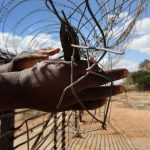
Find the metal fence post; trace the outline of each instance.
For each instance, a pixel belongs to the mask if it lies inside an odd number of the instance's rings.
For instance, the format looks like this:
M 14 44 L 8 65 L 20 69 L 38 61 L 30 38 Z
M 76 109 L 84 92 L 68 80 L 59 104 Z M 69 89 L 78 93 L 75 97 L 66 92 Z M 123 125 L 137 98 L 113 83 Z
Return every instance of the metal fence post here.
M 65 127 L 66 129 L 65 122 L 65 115 L 66 117 L 65 112 L 62 112 L 62 150 L 66 150 L 65 149 L 66 142 L 65 144 L 66 140 L 66 136 Z
M 54 150 L 57 150 L 57 113 L 55 113 L 54 116 Z
M 75 129 L 79 128 L 78 127 L 78 118 L 77 111 L 75 111 Z
M 10 111 L 1 112 L 0 114 L 2 115 L 13 114 L 9 116 L 9 115 L 5 117 L 2 117 L 1 122 L 1 130 L 0 134 L 1 132 L 0 136 L 1 134 L 0 139 L 0 150 L 13 150 L 13 145 L 14 129 L 14 112 L 16 111 L 12 110 L 8 110 Z

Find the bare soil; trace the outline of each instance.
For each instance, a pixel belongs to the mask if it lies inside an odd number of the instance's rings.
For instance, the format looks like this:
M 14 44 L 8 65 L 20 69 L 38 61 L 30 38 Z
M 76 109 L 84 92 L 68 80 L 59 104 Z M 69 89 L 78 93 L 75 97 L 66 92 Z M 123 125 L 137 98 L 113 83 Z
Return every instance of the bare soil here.
M 117 96 L 113 97 L 113 101 L 111 106 L 110 125 L 109 124 L 106 131 L 101 130 L 90 133 L 85 134 L 81 134 L 81 135 L 77 133 L 72 135 L 72 137 L 68 139 L 70 144 L 71 145 L 67 148 L 70 150 L 150 150 L 150 92 L 129 92 L 125 95 L 126 94 L 121 94 Z M 15 141 L 15 144 L 22 142 L 26 137 L 24 136 Z M 36 120 L 32 120 L 31 126 L 32 125 L 36 125 L 42 119 L 38 120 L 40 119 Z M 26 144 L 21 148 L 18 149 L 20 150 L 24 150 L 28 149 Z M 97 123 L 91 125 L 92 129 L 100 125 Z M 37 130 L 31 133 L 36 134 L 37 132 L 41 131 L 41 127 Z M 21 118 L 17 118 L 19 124 L 19 120 L 23 120 Z M 114 126 L 115 130 L 111 127 Z M 21 116 L 24 117 L 25 119 L 25 116 Z M 25 129 L 25 127 L 22 128 Z
M 74 138 L 69 150 L 123 150 L 150 150 L 150 92 L 129 92 L 125 94 L 121 94 L 117 96 L 113 97 L 113 101 L 111 107 L 110 124 L 108 124 L 107 130 L 101 130 L 87 134 L 83 134 L 83 138 L 81 138 L 81 136 Z M 90 125 L 93 129 L 100 124 L 97 123 Z
M 117 96 L 113 98 L 115 100 L 112 106 L 111 113 L 111 120 L 112 124 L 116 125 L 116 127 L 120 128 L 129 136 L 130 136 L 134 144 L 138 150 L 150 150 L 150 92 L 128 92 L 126 97 L 124 94 L 122 94 Z

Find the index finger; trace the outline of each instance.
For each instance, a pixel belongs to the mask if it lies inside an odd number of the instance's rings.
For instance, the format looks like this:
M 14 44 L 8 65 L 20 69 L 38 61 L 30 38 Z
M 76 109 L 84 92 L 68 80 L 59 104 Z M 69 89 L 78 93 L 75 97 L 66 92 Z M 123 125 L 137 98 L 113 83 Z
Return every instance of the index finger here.
M 37 51 L 37 53 L 50 56 L 54 55 L 58 53 L 59 53 L 60 49 L 58 48 L 53 49 L 49 48 L 43 48 L 45 49 L 41 49 Z
M 128 74 L 128 70 L 124 69 L 114 69 L 116 70 L 111 70 L 106 72 L 106 74 L 99 73 L 100 76 L 96 75 L 90 74 L 85 78 L 81 80 L 77 86 L 82 90 L 83 89 L 96 87 L 109 83 L 109 82 L 125 78 L 127 77 L 129 73 Z

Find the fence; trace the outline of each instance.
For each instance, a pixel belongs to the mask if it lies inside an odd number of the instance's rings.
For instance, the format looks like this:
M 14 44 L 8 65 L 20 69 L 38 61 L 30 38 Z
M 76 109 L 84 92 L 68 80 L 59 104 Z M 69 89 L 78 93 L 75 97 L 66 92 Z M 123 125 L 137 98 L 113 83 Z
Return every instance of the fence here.
M 65 113 L 65 112 L 55 114 L 36 111 L 34 110 L 24 109 L 22 110 L 12 110 L 5 112 L 1 113 L 0 118 L 1 122 L 0 127 L 1 125 L 0 140 L 0 149 L 5 150 L 19 149 L 20 150 L 30 149 L 34 150 L 39 149 L 53 149 L 55 150 L 60 149 L 65 150 L 68 145 L 69 139 L 69 135 L 67 132 L 66 120 L 68 115 L 74 115 L 70 112 Z
M 43 112 L 36 111 L 36 110 L 23 109 L 21 110 L 9 111 L 1 113 L 0 117 L 1 121 L 0 147 L 1 150 L 46 150 L 50 149 L 51 150 L 68 150 L 89 149 L 89 150 L 93 149 L 98 150 L 102 149 L 102 150 L 106 149 L 119 150 L 137 150 L 129 137 L 125 135 L 125 133 L 119 131 L 117 126 L 117 131 L 111 124 L 106 132 L 106 130 L 99 130 L 91 132 L 78 131 L 76 127 L 80 125 L 80 120 L 76 119 L 77 112 L 65 112 L 52 114 Z M 89 119 L 89 115 L 85 113 L 83 115 L 84 120 L 81 121 L 85 122 Z M 91 128 L 96 129 L 99 124 L 93 122 L 90 126 Z M 69 121 L 70 123 L 68 125 L 68 118 L 73 118 Z M 79 134 L 83 132 L 85 134 Z
M 0 149 L 3 150 L 12 150 L 16 149 L 21 150 L 33 150 L 44 149 L 42 150 L 48 149 L 52 149 L 56 150 L 60 149 L 65 150 L 69 145 L 70 140 L 73 135 L 75 130 L 70 132 L 67 119 L 71 118 L 72 122 L 69 122 L 72 124 L 72 128 L 77 128 L 77 125 L 76 112 L 71 112 L 71 111 L 59 113 L 50 113 L 42 112 L 34 110 L 26 109 L 21 109 L 17 110 L 13 110 L 2 112 L 1 111 L 0 118 L 0 125 L 1 129 L 0 134 Z

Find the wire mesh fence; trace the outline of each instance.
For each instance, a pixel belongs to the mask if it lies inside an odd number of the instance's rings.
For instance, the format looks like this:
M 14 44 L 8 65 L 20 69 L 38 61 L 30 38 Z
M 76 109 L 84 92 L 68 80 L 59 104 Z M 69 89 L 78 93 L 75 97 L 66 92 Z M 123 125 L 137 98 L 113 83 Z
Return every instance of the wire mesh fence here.
M 33 110 L 23 109 L 25 110 L 21 110 L 9 111 L 1 113 L 0 118 L 1 116 L 1 124 L 0 145 L 0 149 L 6 150 L 13 149 L 25 150 L 25 149 L 29 150 L 34 149 L 66 149 L 67 143 L 69 142 L 65 141 L 68 139 L 66 131 L 67 129 L 65 119 L 66 119 L 65 114 L 66 113 L 52 114 L 46 113 Z
M 79 126 L 83 126 L 84 129 L 89 124 L 85 123 L 90 120 L 90 116 L 86 112 L 82 112 L 81 120 L 75 118 L 77 112 L 65 112 L 52 114 L 48 113 L 40 112 L 35 110 L 23 109 L 19 110 L 3 112 L 0 116 L 1 124 L 0 145 L 0 149 L 5 150 L 49 150 L 47 149 L 56 150 L 68 150 L 89 149 L 89 150 L 93 149 L 97 150 L 104 149 L 117 150 L 115 149 L 121 150 L 125 149 L 126 150 L 135 150 L 137 149 L 134 145 L 131 139 L 124 132 L 110 124 L 108 130 L 97 130 L 88 132 L 83 130 L 78 130 Z M 96 129 L 100 124 L 94 122 L 90 125 L 91 129 Z M 68 124 L 68 118 L 72 118 L 70 121 L 71 125 L 75 120 L 77 121 L 70 128 Z

